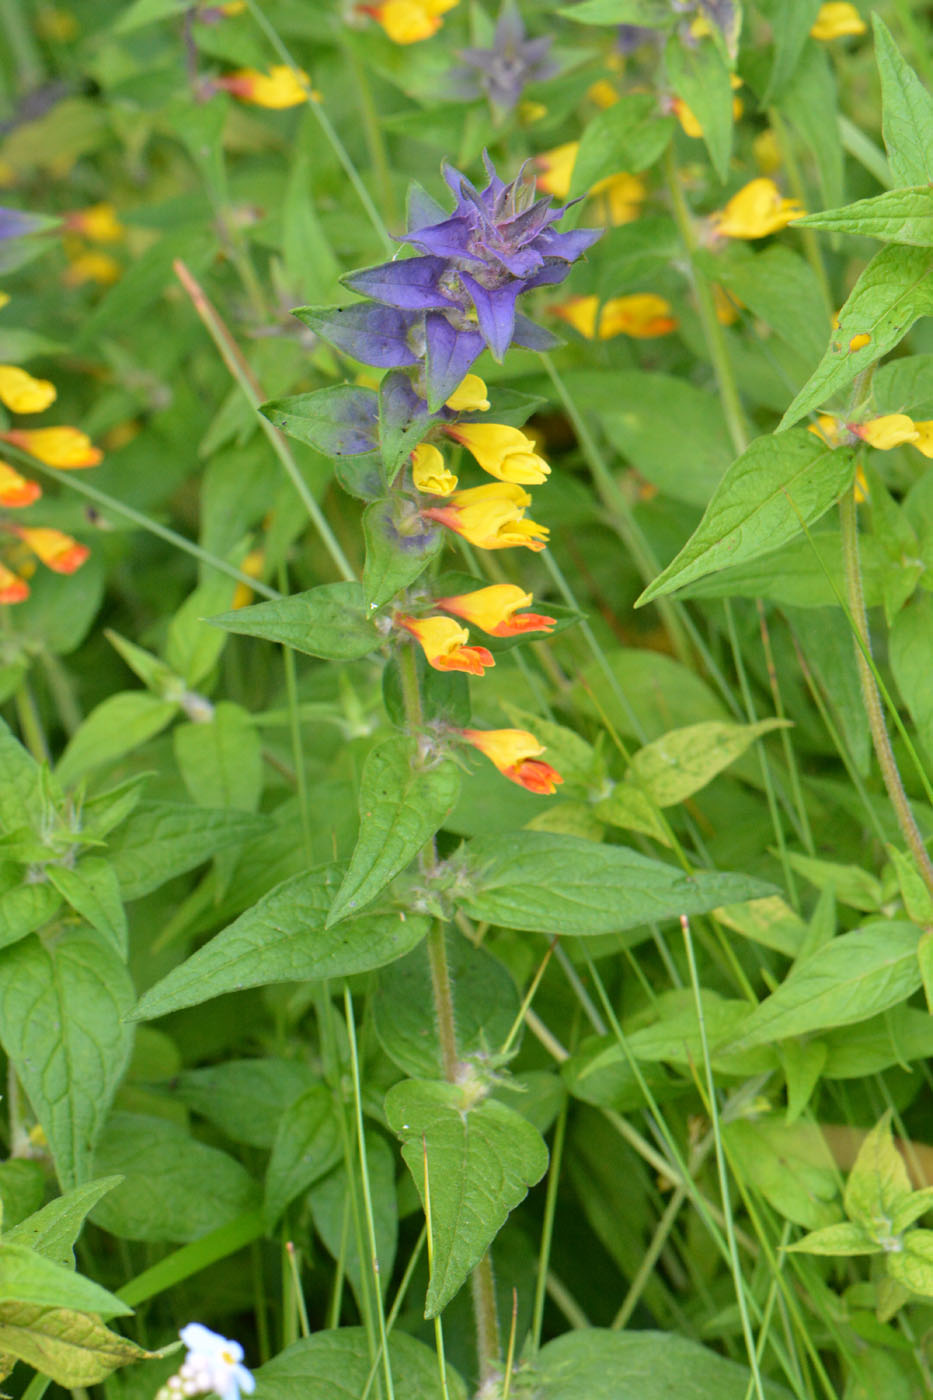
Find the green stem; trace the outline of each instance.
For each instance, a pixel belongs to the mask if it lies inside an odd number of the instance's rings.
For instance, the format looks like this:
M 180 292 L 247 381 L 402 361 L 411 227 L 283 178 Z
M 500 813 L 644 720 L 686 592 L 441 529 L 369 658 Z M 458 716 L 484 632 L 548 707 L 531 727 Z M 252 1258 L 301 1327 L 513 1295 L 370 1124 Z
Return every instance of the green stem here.
M 16 690 L 14 697 L 19 722 L 26 746 L 33 757 L 40 763 L 48 762 L 50 756 L 32 692 L 27 681 L 23 680 Z
M 24 15 L 21 0 L 5 0 L 0 7 L 0 18 L 12 58 L 19 91 L 28 94 L 42 82 L 44 71 L 40 50 L 34 39 L 29 19 Z
M 446 951 L 444 925 L 438 920 L 433 926 L 427 937 L 427 948 L 430 964 L 435 1013 L 445 1079 L 449 1082 L 456 1082 L 459 1061 L 458 1057 L 452 988 Z
M 544 1216 L 539 1253 L 532 1326 L 533 1351 L 537 1352 L 540 1348 L 552 1240 L 557 1201 L 557 1195 L 566 1131 L 569 1102 L 566 1098 L 556 1123 L 550 1158 Z
M 674 217 L 685 249 L 690 260 L 691 278 L 703 331 L 717 383 L 727 425 L 737 454 L 741 454 L 747 446 L 749 439 L 747 424 L 722 329 L 717 319 L 710 284 L 694 262 L 698 244 L 691 214 L 686 202 L 671 147 L 665 155 L 665 169 Z
M 396 224 L 398 216 L 395 195 L 386 148 L 378 113 L 376 109 L 366 67 L 360 61 L 351 35 L 344 31 L 342 45 L 352 73 L 354 89 L 359 101 L 367 147 L 378 184 L 386 217 L 390 224 Z
M 775 134 L 783 161 L 787 171 L 789 185 L 793 195 L 805 209 L 807 204 L 806 193 L 790 134 L 780 112 L 775 108 L 770 108 L 768 117 Z M 828 322 L 831 323 L 835 314 L 835 307 L 832 292 L 822 256 L 822 248 L 815 231 L 809 228 L 799 229 L 802 238 L 805 255 L 818 281 Z
M 481 1384 L 487 1381 L 499 1368 L 501 1360 L 501 1349 L 499 1325 L 495 1291 L 495 1284 L 490 1254 L 488 1251 L 471 1275 L 471 1287 L 476 1326 L 477 1347 Z
M 228 369 L 252 408 L 257 414 L 259 424 L 282 465 L 340 575 L 345 581 L 355 581 L 356 575 L 318 504 L 311 492 L 284 437 L 259 411 L 264 398 L 262 391 L 228 328 L 184 263 L 179 259 L 174 262 L 174 270 Z
M 853 489 L 842 497 L 839 508 L 846 593 L 851 620 L 856 632 L 855 653 L 863 700 L 875 751 L 885 785 L 900 827 L 918 870 L 928 889 L 933 896 L 933 866 L 906 794 L 893 751 L 885 720 L 881 699 L 869 660 L 871 655 L 869 630 L 863 590 L 859 556 L 856 503 Z

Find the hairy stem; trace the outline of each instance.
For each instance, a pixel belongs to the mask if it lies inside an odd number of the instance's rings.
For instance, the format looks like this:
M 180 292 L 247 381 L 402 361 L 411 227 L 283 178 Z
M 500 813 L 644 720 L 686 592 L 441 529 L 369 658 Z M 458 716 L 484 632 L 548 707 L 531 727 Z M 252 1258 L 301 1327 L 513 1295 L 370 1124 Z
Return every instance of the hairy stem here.
M 927 888 L 933 896 L 933 866 L 909 802 L 894 755 L 884 716 L 880 694 L 868 659 L 871 655 L 869 630 L 863 590 L 859 556 L 856 503 L 853 489 L 842 497 L 839 508 L 847 601 L 853 625 L 856 630 L 855 653 L 863 700 L 874 747 L 884 782 L 904 838 Z

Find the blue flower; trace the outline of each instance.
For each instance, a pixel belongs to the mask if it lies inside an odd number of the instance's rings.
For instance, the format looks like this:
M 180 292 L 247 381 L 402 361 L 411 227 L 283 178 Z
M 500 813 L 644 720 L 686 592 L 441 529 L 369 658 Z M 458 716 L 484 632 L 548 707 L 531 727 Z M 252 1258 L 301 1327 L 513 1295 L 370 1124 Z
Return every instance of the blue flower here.
M 198 1323 L 192 1323 L 181 1329 L 179 1336 L 187 1349 L 186 1358 L 179 1371 L 161 1389 L 156 1400 L 174 1400 L 213 1392 L 223 1400 L 241 1400 L 241 1394 L 251 1394 L 255 1389 L 255 1381 L 250 1371 L 242 1365 L 243 1349 L 238 1342 L 227 1339 Z

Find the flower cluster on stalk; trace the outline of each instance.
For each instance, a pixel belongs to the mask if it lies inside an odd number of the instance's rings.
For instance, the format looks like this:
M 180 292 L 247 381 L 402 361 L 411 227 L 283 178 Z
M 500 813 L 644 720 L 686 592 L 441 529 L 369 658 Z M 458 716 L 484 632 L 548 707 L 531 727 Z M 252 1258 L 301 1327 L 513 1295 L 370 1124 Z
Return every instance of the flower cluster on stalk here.
M 555 339 L 518 310 L 519 297 L 535 288 L 562 283 L 574 262 L 600 235 L 598 228 L 560 232 L 554 227 L 567 207 L 553 208 L 521 174 L 503 183 L 486 156 L 487 183 L 481 190 L 451 166 L 443 171 L 456 203 L 449 212 L 417 187 L 409 200 L 409 228 L 402 238 L 416 253 L 346 275 L 343 282 L 365 299 L 346 307 L 304 308 L 297 314 L 322 338 L 358 363 L 387 371 L 377 391 L 345 385 L 317 392 L 312 429 L 303 403 L 305 440 L 335 456 L 367 462 L 381 454 L 387 509 L 380 526 L 403 555 L 435 539 L 438 524 L 480 550 L 545 549 L 549 529 L 527 514 L 533 503 L 529 488 L 545 483 L 551 470 L 532 437 L 513 422 L 498 422 L 485 383 L 472 368 L 485 349 L 500 363 L 511 344 L 545 350 Z M 525 611 L 533 597 L 515 584 L 496 584 L 461 593 L 425 598 L 423 584 L 415 595 L 401 588 L 386 610 L 387 629 L 400 642 L 417 644 L 431 668 L 481 676 L 496 660 L 487 646 L 470 644 L 470 626 L 498 639 L 545 634 L 556 625 L 553 617 Z M 483 731 L 464 728 L 446 733 L 478 748 L 510 779 L 534 792 L 552 793 L 561 776 L 538 756 L 544 751 L 533 734 L 520 730 Z M 463 487 L 449 449 L 461 448 L 489 480 Z M 288 432 L 290 400 L 282 400 L 273 419 Z M 396 456 L 386 449 L 390 442 L 405 444 Z

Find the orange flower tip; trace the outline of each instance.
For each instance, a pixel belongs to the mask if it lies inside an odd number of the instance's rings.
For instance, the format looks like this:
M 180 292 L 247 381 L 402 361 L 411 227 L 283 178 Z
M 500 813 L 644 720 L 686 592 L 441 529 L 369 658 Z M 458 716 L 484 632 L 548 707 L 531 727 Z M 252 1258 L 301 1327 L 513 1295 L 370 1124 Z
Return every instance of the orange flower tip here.
M 22 479 L 22 487 L 5 487 L 0 484 L 0 506 L 11 509 L 28 507 L 40 498 L 42 494 L 41 486 L 32 481 Z
M 545 750 L 533 734 L 526 730 L 510 729 L 479 731 L 471 729 L 460 730 L 463 738 L 483 753 L 505 777 L 530 791 L 544 795 L 553 794 L 556 785 L 563 781 L 561 775 L 548 764 L 537 757 Z
M 469 632 L 447 617 L 430 617 L 419 619 L 402 614 L 395 616 L 395 623 L 415 637 L 421 646 L 428 664 L 440 671 L 459 671 L 479 676 L 495 664 L 493 656 L 486 648 L 468 646 Z
M 29 585 L 22 579 L 0 565 L 0 604 L 14 605 L 25 601 L 28 597 L 30 592 Z
M 509 621 L 501 623 L 492 630 L 492 635 L 505 638 L 523 634 L 527 632 L 539 631 L 548 633 L 552 631 L 557 619 L 542 615 L 530 614 L 520 614 L 512 617 Z
M 514 767 L 502 770 L 505 776 L 533 793 L 541 795 L 553 795 L 557 785 L 563 783 L 563 778 L 555 769 L 545 762 L 539 760 L 529 759 L 515 765 Z

